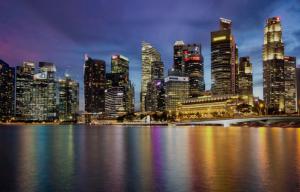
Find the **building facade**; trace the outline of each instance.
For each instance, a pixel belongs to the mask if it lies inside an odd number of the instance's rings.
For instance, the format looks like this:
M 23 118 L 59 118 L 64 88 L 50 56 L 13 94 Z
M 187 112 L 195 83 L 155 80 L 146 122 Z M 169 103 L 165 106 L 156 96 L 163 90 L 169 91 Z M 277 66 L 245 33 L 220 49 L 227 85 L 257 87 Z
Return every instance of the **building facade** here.
M 105 90 L 105 109 L 106 117 L 112 118 L 116 118 L 120 116 L 125 115 L 127 112 L 125 106 L 126 108 L 125 101 L 126 97 L 125 88 L 122 86 L 119 86 L 115 87 L 111 87 Z
M 285 113 L 289 114 L 294 113 L 297 111 L 297 107 L 296 92 L 297 94 L 296 85 L 296 57 L 286 56 L 284 56 L 284 70 L 285 90 L 284 92 L 285 96 Z
M 252 96 L 253 94 L 253 77 L 252 68 L 252 64 L 249 57 L 240 57 L 238 67 L 238 88 L 237 93 L 240 95 L 245 95 Z
M 77 117 L 77 113 L 79 110 L 79 83 L 74 80 L 71 79 L 69 75 L 65 75 L 65 78 L 58 81 L 59 101 L 59 120 L 62 121 L 76 121 Z
M 178 108 L 179 104 L 189 97 L 189 79 L 188 77 L 176 76 L 169 76 L 165 78 L 165 95 L 166 93 L 165 100 L 166 110 L 170 112 L 178 112 Z
M 141 102 L 140 106 L 141 108 L 141 112 L 145 112 L 145 99 L 147 92 L 147 87 L 152 78 L 152 67 L 153 63 L 158 61 L 159 62 L 161 61 L 161 57 L 159 52 L 150 44 L 145 42 L 142 42 L 142 73 L 141 92 L 140 100 Z
M 84 85 L 85 107 L 85 111 L 88 113 L 93 113 L 104 114 L 105 110 L 105 100 L 106 78 L 106 66 L 105 61 L 101 60 L 92 59 L 86 55 L 85 57 L 84 74 Z
M 55 77 L 56 72 L 56 68 L 53 63 L 45 62 L 39 62 L 39 69 L 38 73 L 34 74 L 33 78 L 32 89 L 32 95 L 31 102 L 29 106 L 31 114 L 30 114 L 29 118 L 25 119 L 27 121 L 52 121 L 56 120 L 58 116 L 57 105 L 57 83 Z
M 190 98 L 181 103 L 179 110 L 182 115 L 182 117 L 180 118 L 187 119 L 212 118 L 221 117 L 233 117 L 236 113 L 237 115 L 237 107 L 241 104 L 253 105 L 253 104 L 248 97 L 249 96 L 229 95 L 225 95 L 223 96 L 204 96 L 197 98 Z
M 232 22 L 228 19 L 220 18 L 220 29 L 217 31 L 211 32 L 211 69 L 212 95 L 218 95 L 235 94 L 237 87 L 237 57 L 238 49 L 233 35 L 231 29 Z
M 9 120 L 14 116 L 14 98 L 15 76 L 15 68 L 11 67 L 5 62 L 1 60 L 0 61 L 0 105 L 1 103 L 0 112 L 0 121 L 4 121 Z
M 282 38 L 282 31 L 281 22 L 279 17 L 275 17 L 267 19 L 264 30 L 263 60 L 263 83 L 264 87 L 263 89 L 264 99 L 268 114 L 276 114 L 280 113 L 284 111 L 284 103 L 285 105 L 284 99 L 285 95 L 284 92 L 285 88 L 284 71 L 284 46 Z
M 16 105 L 15 109 L 16 119 L 19 120 L 23 121 L 24 120 L 28 120 L 32 119 L 33 111 L 32 112 L 32 107 L 30 107 L 33 103 L 32 104 L 33 94 L 32 89 L 33 89 L 35 70 L 35 63 L 31 62 L 23 62 L 22 66 L 17 66 L 16 69 Z

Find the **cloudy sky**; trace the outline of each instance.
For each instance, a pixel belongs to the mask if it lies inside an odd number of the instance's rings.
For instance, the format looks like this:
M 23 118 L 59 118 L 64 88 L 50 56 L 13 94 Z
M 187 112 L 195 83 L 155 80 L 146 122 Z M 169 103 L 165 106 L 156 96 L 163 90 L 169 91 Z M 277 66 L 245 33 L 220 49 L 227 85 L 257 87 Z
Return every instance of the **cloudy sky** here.
M 84 56 L 85 52 L 94 58 L 103 59 L 107 62 L 107 68 L 110 69 L 110 55 L 119 53 L 130 58 L 130 76 L 136 87 L 136 103 L 139 104 L 139 97 L 141 73 L 141 41 L 148 41 L 161 52 L 166 71 L 172 66 L 173 43 L 177 40 L 182 40 L 188 43 L 201 43 L 205 62 L 205 77 L 206 89 L 210 89 L 210 32 L 218 29 L 218 20 L 220 16 L 233 20 L 233 30 L 239 49 L 239 56 L 250 56 L 254 69 L 254 91 L 255 95 L 262 97 L 262 58 L 263 29 L 266 18 L 274 16 L 280 16 L 282 21 L 285 47 L 285 54 L 300 57 L 300 0 L 283 0 L 279 1 L 263 0 L 212 0 L 208 1 L 202 0 L 71 0 L 53 0 L 49 1 L 35 0 L 1 0 L 0 5 L 1 10 L 0 19 L 0 58 L 14 66 L 19 65 L 24 61 L 47 61 L 55 63 L 60 76 L 67 72 L 81 83 L 81 106 L 83 106 L 83 84 L 82 84 Z

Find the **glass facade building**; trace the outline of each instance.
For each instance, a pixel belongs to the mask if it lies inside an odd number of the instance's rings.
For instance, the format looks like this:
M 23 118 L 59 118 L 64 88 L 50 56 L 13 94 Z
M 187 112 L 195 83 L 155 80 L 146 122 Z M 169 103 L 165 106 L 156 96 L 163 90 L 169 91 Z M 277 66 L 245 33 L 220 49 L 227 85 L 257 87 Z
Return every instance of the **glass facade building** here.
M 235 40 L 232 33 L 231 28 L 232 23 L 231 20 L 220 18 L 220 29 L 217 31 L 211 32 L 211 81 L 212 85 L 211 89 L 213 95 L 218 95 L 235 94 L 237 87 L 237 59 L 238 49 L 236 45 Z
M 285 95 L 284 91 L 285 89 L 284 70 L 284 44 L 282 38 L 282 31 L 281 22 L 279 17 L 274 17 L 267 19 L 264 29 L 263 59 L 263 91 L 264 99 L 268 114 L 273 114 L 280 113 L 284 111 L 284 99 Z
M 140 100 L 141 102 L 140 106 L 141 108 L 141 112 L 145 112 L 145 99 L 147 92 L 147 87 L 152 78 L 152 67 L 153 63 L 158 61 L 159 62 L 161 61 L 161 57 L 159 52 L 150 44 L 146 42 L 142 42 L 142 74 L 141 91 Z
M 77 116 L 76 118 L 77 113 L 79 110 L 79 83 L 74 80 L 71 79 L 69 75 L 65 75 L 65 78 L 58 81 L 59 101 L 59 120 L 62 121 L 76 121 Z
M 88 113 L 93 113 L 104 114 L 105 110 L 105 100 L 106 78 L 106 66 L 105 61 L 101 60 L 92 59 L 86 55 L 85 57 L 84 74 L 84 87 L 85 107 L 85 111 Z
M 0 110 L 0 121 L 3 120 L 3 121 L 10 120 L 14 115 L 14 100 L 15 74 L 15 69 L 14 67 L 10 67 L 7 63 L 1 60 L 0 61 Z
M 296 92 L 297 92 L 296 87 L 296 57 L 286 56 L 284 56 L 284 68 L 285 92 L 284 90 L 285 98 L 285 113 L 289 114 L 294 113 L 297 111 L 297 107 Z

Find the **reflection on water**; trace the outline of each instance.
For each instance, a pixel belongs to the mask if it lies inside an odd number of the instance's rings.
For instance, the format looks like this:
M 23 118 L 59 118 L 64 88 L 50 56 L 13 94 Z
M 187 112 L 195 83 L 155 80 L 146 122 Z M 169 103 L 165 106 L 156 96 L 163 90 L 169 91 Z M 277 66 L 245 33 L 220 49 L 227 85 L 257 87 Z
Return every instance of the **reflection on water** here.
M 0 191 L 300 191 L 300 129 L 279 128 L 199 127 L 179 127 L 175 128 L 155 126 L 151 127 L 128 127 L 114 126 L 102 127 L 78 125 L 73 125 L 56 126 L 45 125 L 41 126 L 0 126 L 0 152 L 1 156 L 0 165 Z

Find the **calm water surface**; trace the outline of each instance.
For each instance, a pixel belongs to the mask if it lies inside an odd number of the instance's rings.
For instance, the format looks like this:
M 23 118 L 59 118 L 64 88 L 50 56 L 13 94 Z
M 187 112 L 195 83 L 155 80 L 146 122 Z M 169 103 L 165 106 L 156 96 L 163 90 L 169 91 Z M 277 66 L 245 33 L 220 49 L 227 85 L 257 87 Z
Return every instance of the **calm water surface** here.
M 91 126 L 77 125 L 51 126 L 47 125 L 43 126 L 0 126 L 0 191 L 131 191 L 228 191 L 274 191 L 285 192 L 300 191 L 300 129 L 265 128 L 181 127 L 176 128 L 156 126 L 151 127 Z

